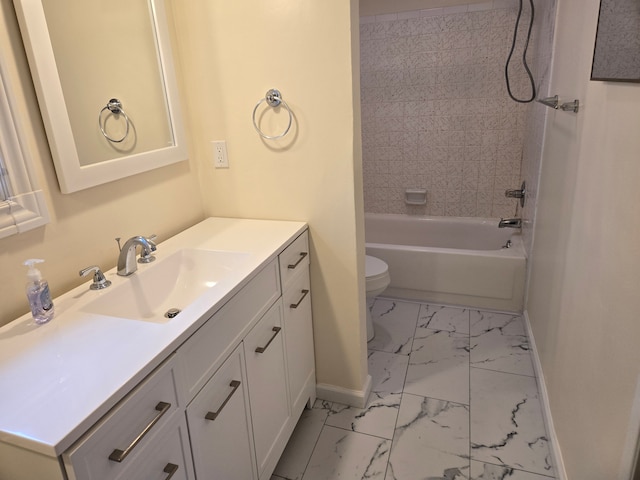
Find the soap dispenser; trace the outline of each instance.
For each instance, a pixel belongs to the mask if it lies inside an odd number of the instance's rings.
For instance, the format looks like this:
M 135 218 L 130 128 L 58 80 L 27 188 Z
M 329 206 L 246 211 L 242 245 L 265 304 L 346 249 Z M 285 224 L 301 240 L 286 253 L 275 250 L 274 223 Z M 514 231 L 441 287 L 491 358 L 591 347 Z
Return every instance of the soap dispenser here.
M 54 306 L 50 294 L 48 282 L 42 278 L 41 272 L 35 268 L 34 264 L 45 262 L 41 259 L 29 259 L 23 263 L 30 268 L 27 274 L 28 280 L 26 287 L 26 292 L 34 321 L 38 324 L 42 324 L 46 323 L 52 319 L 54 315 Z

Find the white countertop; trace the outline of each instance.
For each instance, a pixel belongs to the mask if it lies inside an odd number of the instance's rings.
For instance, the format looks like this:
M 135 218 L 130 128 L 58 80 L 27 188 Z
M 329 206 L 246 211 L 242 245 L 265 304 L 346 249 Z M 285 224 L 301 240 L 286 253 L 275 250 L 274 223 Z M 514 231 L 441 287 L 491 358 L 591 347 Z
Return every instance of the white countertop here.
M 254 274 L 279 254 L 287 243 L 307 228 L 303 222 L 210 218 L 157 245 L 156 262 L 138 266 L 138 271 L 142 272 L 182 248 L 192 248 L 244 252 L 249 254 L 248 260 L 196 300 L 176 317 L 163 324 L 84 313 L 81 308 L 108 290 L 89 291 L 90 281 L 54 299 L 56 313 L 52 322 L 38 326 L 28 314 L 0 328 L 0 441 L 52 456 L 61 454 L 128 392 L 192 334 L 216 311 L 244 286 Z M 113 283 L 112 288 L 130 281 L 130 277 L 118 277 L 115 268 L 104 273 Z

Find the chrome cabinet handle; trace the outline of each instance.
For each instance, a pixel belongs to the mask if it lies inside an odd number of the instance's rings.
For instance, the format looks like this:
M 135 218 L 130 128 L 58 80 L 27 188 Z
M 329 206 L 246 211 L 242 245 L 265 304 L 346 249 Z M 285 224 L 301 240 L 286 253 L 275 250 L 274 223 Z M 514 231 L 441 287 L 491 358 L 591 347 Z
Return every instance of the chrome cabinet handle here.
M 294 304 L 290 304 L 290 308 L 294 309 L 298 308 L 298 307 L 307 295 L 310 292 L 308 291 L 310 290 L 304 289 L 301 291 L 302 295 L 298 302 Z
M 255 350 L 256 353 L 264 353 L 269 346 L 275 338 L 280 330 L 281 330 L 281 327 L 276 327 L 275 325 L 272 329 L 273 332 L 275 332 L 268 342 L 264 347 L 257 347 Z
M 164 467 L 163 472 L 170 474 L 166 477 L 166 479 L 164 480 L 168 480 L 172 478 L 173 476 L 177 471 L 179 467 L 178 465 L 170 463 L 169 463 Z
M 171 407 L 171 403 L 159 402 L 154 409 L 160 411 L 143 430 L 132 442 L 125 450 L 116 449 L 109 455 L 109 460 L 114 461 L 119 463 L 123 461 L 160 419 Z
M 232 380 L 229 386 L 232 387 L 232 390 L 226 398 L 222 404 L 216 412 L 209 412 L 205 415 L 205 419 L 214 421 L 217 417 L 222 411 L 225 406 L 234 394 L 241 384 L 241 382 L 236 380 Z
M 293 264 L 289 264 L 288 267 L 288 269 L 295 269 L 302 261 L 308 254 L 308 252 L 301 252 L 300 254 L 300 258 Z

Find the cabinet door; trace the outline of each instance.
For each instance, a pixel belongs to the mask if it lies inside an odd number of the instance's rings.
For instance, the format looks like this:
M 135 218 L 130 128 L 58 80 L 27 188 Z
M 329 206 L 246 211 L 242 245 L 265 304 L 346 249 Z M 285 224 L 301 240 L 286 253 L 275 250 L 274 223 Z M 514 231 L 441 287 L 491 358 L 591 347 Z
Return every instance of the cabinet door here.
M 275 464 L 285 445 L 290 412 L 288 400 L 286 370 L 282 324 L 282 305 L 280 300 L 272 307 L 246 337 L 244 343 L 253 429 L 259 477 L 262 478 L 266 468 Z
M 249 419 L 247 384 L 243 366 L 242 346 L 239 346 L 225 362 L 194 399 L 187 409 L 187 415 L 196 475 L 199 480 L 213 479 L 240 480 L 257 479 Z
M 289 379 L 290 400 L 294 414 L 299 413 L 309 399 L 314 400 L 315 378 L 315 366 L 312 319 L 310 285 L 308 269 L 304 269 L 293 278 L 283 295 L 286 349 Z

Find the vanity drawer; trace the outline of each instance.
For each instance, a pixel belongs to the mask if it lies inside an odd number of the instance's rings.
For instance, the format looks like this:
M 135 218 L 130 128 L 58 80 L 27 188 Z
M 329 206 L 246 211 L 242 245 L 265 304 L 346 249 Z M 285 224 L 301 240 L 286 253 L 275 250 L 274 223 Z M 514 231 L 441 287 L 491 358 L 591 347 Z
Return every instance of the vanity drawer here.
M 309 252 L 308 231 L 305 231 L 292 242 L 279 256 L 279 264 L 281 281 L 283 290 L 285 290 L 289 282 L 294 276 L 298 272 L 305 269 L 309 264 Z
M 145 379 L 62 456 L 70 480 L 113 480 L 119 478 L 125 470 L 135 463 L 153 436 L 165 426 L 178 409 L 178 399 L 174 375 L 175 357 L 171 356 L 168 360 Z
M 185 392 L 186 398 L 181 399 L 185 404 L 189 403 L 239 343 L 243 337 L 280 296 L 280 285 L 276 259 L 260 272 L 181 346 L 178 352 L 178 360 L 180 371 L 181 392 Z
M 157 432 L 150 440 L 149 444 L 144 448 L 136 459 L 122 474 L 118 476 L 116 480 L 133 480 L 137 479 L 150 480 L 195 480 L 190 450 L 189 436 L 186 421 L 183 415 L 177 414 L 171 418 L 170 423 Z

